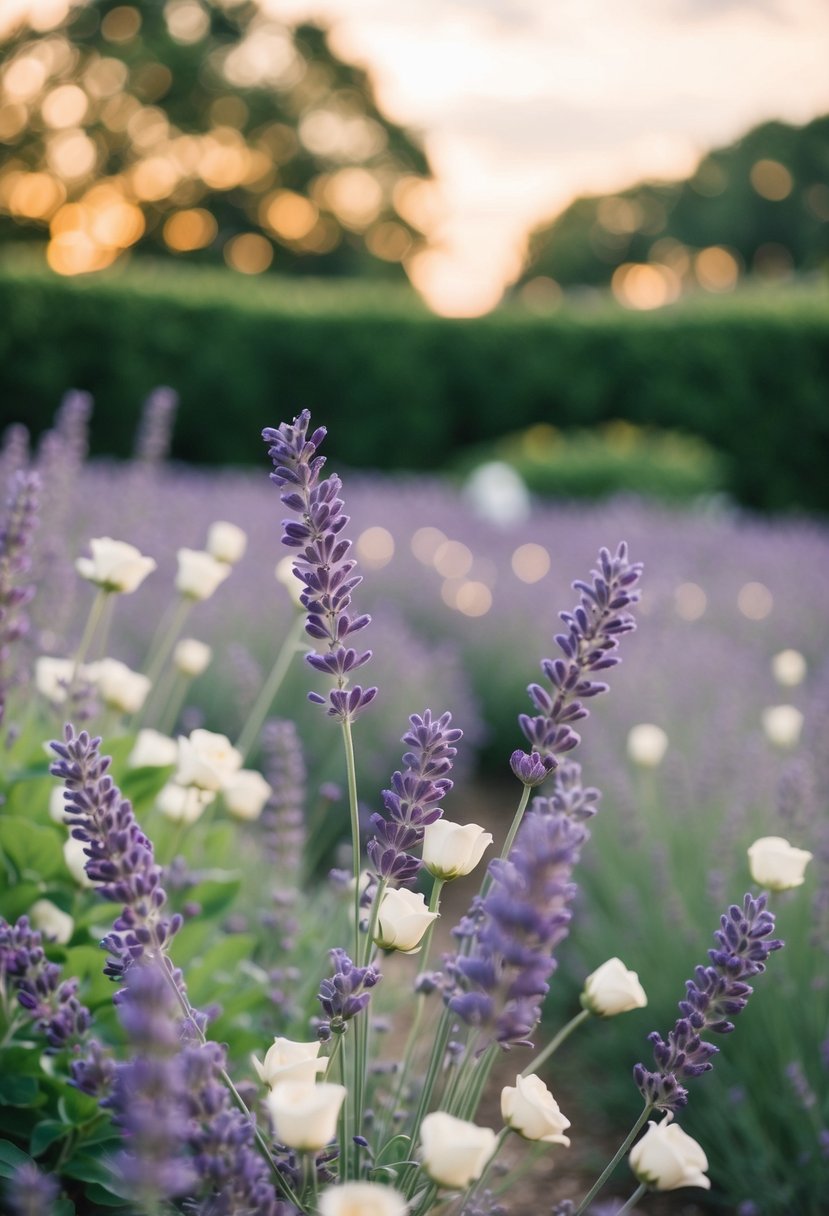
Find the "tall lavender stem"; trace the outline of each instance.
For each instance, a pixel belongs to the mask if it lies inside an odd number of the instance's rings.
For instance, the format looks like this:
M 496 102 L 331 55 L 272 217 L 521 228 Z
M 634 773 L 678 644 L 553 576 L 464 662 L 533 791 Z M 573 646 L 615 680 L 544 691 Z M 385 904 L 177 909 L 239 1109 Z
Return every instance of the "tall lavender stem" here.
M 7 512 L 0 536 L 0 724 L 3 720 L 8 694 L 17 677 L 12 660 L 16 646 L 29 632 L 29 618 L 26 608 L 35 595 L 35 583 L 25 581 L 32 567 L 32 543 L 38 519 L 40 480 L 37 474 L 18 471 L 12 476 L 7 503 Z

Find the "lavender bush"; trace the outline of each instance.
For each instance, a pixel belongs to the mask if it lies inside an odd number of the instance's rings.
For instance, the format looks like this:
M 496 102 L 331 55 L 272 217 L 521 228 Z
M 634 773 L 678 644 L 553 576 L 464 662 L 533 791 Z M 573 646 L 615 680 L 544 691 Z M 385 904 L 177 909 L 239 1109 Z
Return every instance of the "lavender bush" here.
M 809 554 L 820 594 L 820 531 L 784 529 L 778 566 L 770 572 L 768 527 L 737 534 L 732 521 L 651 517 L 632 504 L 608 512 L 549 513 L 495 530 L 446 488 L 349 483 L 324 473 L 323 432 L 306 414 L 266 432 L 275 488 L 230 476 L 168 475 L 159 464 L 174 400 L 152 399 L 127 495 L 111 469 L 81 471 L 88 400 L 69 396 L 58 423 L 78 482 L 55 481 L 64 513 L 39 551 L 34 529 L 6 525 L 8 586 L 40 570 L 19 602 L 33 626 L 9 636 L 15 672 L 33 670 L 32 684 L 9 680 L 0 858 L 9 881 L 0 893 L 1 1168 L 15 1210 L 294 1213 L 524 1211 L 512 1180 L 532 1142 L 559 1156 L 572 1139 L 588 1162 L 583 1114 L 564 1115 L 544 1080 L 549 1059 L 587 1021 L 578 1062 L 583 1080 L 599 1060 L 630 1097 L 632 1130 L 595 1182 L 563 1179 L 555 1211 L 583 1213 L 612 1184 L 628 1211 L 650 1190 L 709 1185 L 705 1152 L 674 1120 L 676 1113 L 714 1156 L 707 1129 L 767 1108 L 766 1059 L 779 1045 L 774 984 L 753 998 L 734 1042 L 769 1034 L 740 1072 L 749 1097 L 727 1108 L 685 1081 L 706 1072 L 727 1077 L 733 1044 L 717 1061 L 707 1036 L 728 1033 L 777 941 L 766 894 L 728 902 L 746 883 L 744 847 L 773 828 L 765 783 L 776 769 L 786 835 L 826 859 L 813 818 L 822 775 L 810 752 L 784 752 L 801 724 L 794 706 L 753 722 L 745 661 L 770 646 L 790 651 L 774 668 L 789 689 L 799 662 L 811 667 L 818 609 L 808 596 L 789 606 L 785 639 L 764 625 L 796 564 Z M 499 800 L 516 790 L 512 823 L 455 823 L 442 807 L 471 765 L 482 711 L 501 754 Z M 804 894 L 777 896 L 793 945 L 770 965 L 779 989 L 813 958 Z M 811 1160 L 770 1190 L 738 1191 L 758 1211 L 819 1210 Z M 775 890 L 799 886 L 809 851 L 776 845 L 752 857 L 755 882 Z M 691 578 L 730 536 L 738 615 Z M 550 647 L 551 603 L 590 545 L 600 558 Z M 663 813 L 658 776 L 676 764 L 678 722 L 684 723 L 683 821 Z M 797 1057 L 785 1065 L 794 1100 L 820 1124 L 818 1085 Z M 726 905 L 713 950 L 689 981 L 675 1021 L 675 966 L 694 970 L 701 936 Z M 608 527 L 624 530 L 653 573 L 640 603 L 640 564 L 599 547 Z M 590 725 L 583 761 L 608 792 L 604 808 L 573 757 L 588 710 L 609 689 L 614 691 Z M 461 905 L 445 885 L 474 871 L 489 847 L 501 854 Z M 19 488 L 27 451 L 15 432 L 0 464 Z M 281 534 L 298 605 L 274 578 Z M 643 1016 L 653 1026 L 653 1062 L 630 1029 Z M 753 745 L 751 773 L 729 758 L 747 736 Z M 47 488 L 56 439 L 48 440 L 38 463 Z M 709 747 L 710 768 L 694 766 L 695 732 Z M 721 1193 L 738 1172 L 730 1162 L 713 1172 Z M 477 685 L 477 705 L 457 657 L 461 644 Z M 515 687 L 507 735 L 496 712 Z M 545 657 L 521 714 L 534 654 Z M 615 1169 L 629 1149 L 634 1182 Z M 332 856 L 340 866 L 324 881 L 319 863 Z M 716 847 L 719 871 L 699 880 Z M 685 556 L 667 545 L 685 528 Z M 818 1024 L 822 991 L 805 1006 Z M 724 789 L 741 793 L 723 817 Z M 614 672 L 622 644 L 634 661 Z M 388 761 L 402 732 L 403 761 Z M 647 627 L 629 638 L 640 609 Z M 52 737 L 50 777 L 42 749 Z

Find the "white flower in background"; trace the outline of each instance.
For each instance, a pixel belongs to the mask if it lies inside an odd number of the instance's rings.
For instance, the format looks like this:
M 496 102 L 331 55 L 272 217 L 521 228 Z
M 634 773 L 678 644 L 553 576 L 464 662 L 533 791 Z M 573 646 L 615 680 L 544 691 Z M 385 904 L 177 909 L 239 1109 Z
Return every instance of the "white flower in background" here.
M 121 713 L 130 714 L 138 712 L 143 706 L 151 686 L 150 680 L 144 675 L 134 671 L 121 661 L 111 658 L 106 658 L 95 664 L 95 681 L 99 695 L 107 706 Z
M 327 1058 L 318 1059 L 321 1042 L 299 1042 L 276 1036 L 263 1061 L 252 1055 L 253 1064 L 261 1081 L 271 1088 L 280 1083 L 288 1081 L 298 1081 L 312 1085 L 318 1073 L 324 1072 L 327 1066 Z
M 229 780 L 239 769 L 242 763 L 241 753 L 234 748 L 226 736 L 203 729 L 195 729 L 188 737 L 180 736 L 178 740 L 179 753 L 177 770 L 173 780 L 180 785 L 195 786 L 201 789 L 216 791 L 224 787 Z
M 50 818 L 56 823 L 62 826 L 68 826 L 66 823 L 65 808 L 67 804 L 64 795 L 66 790 L 62 783 L 53 788 L 50 792 L 48 809 Z
M 570 1121 L 563 1115 L 552 1094 L 541 1078 L 534 1074 L 524 1077 L 518 1074 L 515 1087 L 503 1087 L 501 1094 L 501 1113 L 505 1124 L 527 1140 L 569 1146 L 571 1140 L 562 1133 L 570 1126 Z
M 374 1182 L 346 1182 L 339 1185 L 330 1187 L 319 1196 L 318 1208 L 319 1216 L 405 1216 L 409 1209 L 407 1201 L 400 1193 L 389 1186 Z
M 247 544 L 247 536 L 243 529 L 232 523 L 225 521 L 215 521 L 209 528 L 206 548 L 209 553 L 219 561 L 231 565 L 236 564 L 244 555 Z
M 42 899 L 35 902 L 29 911 L 29 918 L 33 926 L 47 937 L 62 945 L 68 944 L 74 930 L 74 922 L 72 917 L 60 909 L 49 900 Z
M 426 1114 L 421 1126 L 421 1159 L 423 1168 L 432 1181 L 441 1186 L 454 1189 L 465 1188 L 480 1177 L 495 1148 L 497 1137 L 494 1131 L 457 1118 L 441 1111 Z
M 94 884 L 87 874 L 85 868 L 86 864 L 89 859 L 85 851 L 85 843 L 73 837 L 69 837 L 63 847 L 64 856 L 67 867 L 75 882 L 82 887 L 91 888 Z
M 649 1122 L 647 1131 L 630 1152 L 629 1159 L 630 1168 L 640 1182 L 656 1190 L 667 1191 L 687 1186 L 695 1186 L 710 1190 L 710 1181 L 703 1172 L 708 1168 L 708 1161 L 702 1147 L 678 1126 L 667 1121 L 659 1123 Z
M 635 726 L 629 731 L 627 742 L 627 750 L 629 758 L 636 764 L 648 768 L 654 768 L 660 765 L 666 752 L 669 740 L 667 735 L 663 729 L 657 725 L 649 723 L 643 723 Z
M 295 558 L 288 555 L 278 561 L 275 570 L 275 578 L 287 591 L 295 607 L 303 607 L 300 597 L 303 592 L 304 586 L 293 572 Z
M 45 698 L 54 704 L 60 704 L 65 701 L 67 690 L 71 681 L 75 665 L 71 659 L 67 659 L 48 656 L 41 656 L 36 660 L 34 675 L 36 688 Z M 84 677 L 86 669 L 82 666 L 78 675 Z
M 528 519 L 531 509 L 531 498 L 523 479 L 511 465 L 501 461 L 491 461 L 478 466 L 469 476 L 464 487 L 464 494 L 475 513 L 493 523 L 505 527 Z
M 803 682 L 807 673 L 807 665 L 804 656 L 798 651 L 794 649 L 786 649 L 773 656 L 771 663 L 773 676 L 780 685 L 786 687 L 794 687 Z
M 146 767 L 164 767 L 173 765 L 177 763 L 179 750 L 177 741 L 156 730 L 149 728 L 145 728 L 138 731 L 134 745 L 127 761 L 127 767 L 131 769 Z
M 428 910 L 423 895 L 404 889 L 389 888 L 385 891 L 379 908 L 374 939 L 377 945 L 385 949 L 394 949 L 404 953 L 414 953 L 419 949 L 421 941 L 430 924 L 437 918 L 438 914 Z
M 765 733 L 770 742 L 779 747 L 788 749 L 796 746 L 799 741 L 804 719 L 803 713 L 794 706 L 785 704 L 769 707 L 762 711 L 762 724 Z
M 175 822 L 182 822 L 186 824 L 192 824 L 200 818 L 206 808 L 216 797 L 215 792 L 203 790 L 192 786 L 182 786 L 171 781 L 161 789 L 156 799 L 156 808 L 167 818 Z
M 271 787 L 261 774 L 255 770 L 240 769 L 228 778 L 222 789 L 222 794 L 229 813 L 240 820 L 252 821 L 258 819 L 272 791 Z
M 753 880 L 763 886 L 775 891 L 782 891 L 802 885 L 807 864 L 813 857 L 812 853 L 792 846 L 785 838 L 771 836 L 758 839 L 748 849 L 749 866 Z
M 647 997 L 636 972 L 628 969 L 618 957 L 612 957 L 586 978 L 581 998 L 581 1005 L 597 1016 L 608 1017 L 647 1006 Z
M 327 1083 L 312 1083 L 301 1081 L 284 1081 L 277 1085 L 266 1098 L 266 1105 L 273 1121 L 275 1140 L 290 1148 L 306 1151 L 319 1151 L 335 1137 L 338 1115 L 347 1091 L 344 1086 Z
M 424 865 L 435 876 L 443 880 L 449 880 L 469 874 L 477 865 L 493 839 L 492 835 L 476 824 L 461 825 L 442 818 L 425 827 L 422 855 Z
M 107 537 L 90 539 L 91 558 L 80 557 L 75 560 L 75 569 L 83 578 L 97 585 L 107 592 L 133 593 L 149 574 L 156 569 L 156 560 L 145 556 L 133 545 Z
M 205 643 L 193 638 L 186 638 L 180 640 L 175 647 L 172 656 L 174 665 L 179 672 L 189 677 L 194 678 L 202 674 L 209 664 L 213 653 L 211 647 Z
M 196 601 L 202 601 L 211 597 L 222 582 L 229 576 L 231 568 L 228 564 L 219 561 L 208 552 L 182 548 L 177 552 L 178 570 L 175 582 L 176 591 Z

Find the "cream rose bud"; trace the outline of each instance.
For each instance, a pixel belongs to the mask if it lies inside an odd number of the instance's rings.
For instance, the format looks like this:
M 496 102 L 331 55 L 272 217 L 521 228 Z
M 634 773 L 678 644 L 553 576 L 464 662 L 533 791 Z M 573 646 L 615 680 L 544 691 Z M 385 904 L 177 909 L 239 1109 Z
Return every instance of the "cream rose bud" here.
M 663 729 L 657 725 L 649 723 L 643 723 L 635 726 L 629 731 L 627 739 L 627 750 L 629 758 L 636 764 L 648 768 L 655 768 L 661 764 L 667 749 L 669 740 L 667 735 Z
M 775 655 L 771 662 L 773 676 L 780 685 L 786 687 L 793 687 L 799 685 L 805 678 L 807 671 L 807 665 L 804 656 L 798 651 L 794 649 L 786 649 Z
M 67 867 L 75 882 L 82 887 L 91 888 L 94 884 L 87 874 L 85 867 L 89 859 L 85 851 L 85 844 L 80 840 L 70 836 L 66 841 L 63 847 L 64 856 Z
M 258 819 L 272 791 L 271 787 L 258 771 L 242 769 L 233 774 L 222 788 L 222 793 L 227 809 L 231 815 L 240 820 L 252 821 Z
M 562 1133 L 570 1126 L 570 1121 L 563 1115 L 550 1090 L 536 1074 L 525 1077 L 517 1075 L 515 1087 L 503 1087 L 501 1095 L 501 1113 L 505 1124 L 527 1140 L 569 1146 L 571 1140 Z
M 374 1182 L 347 1182 L 331 1187 L 320 1194 L 317 1210 L 320 1216 L 406 1216 L 409 1206 L 404 1196 L 389 1186 Z
M 177 552 L 178 566 L 175 587 L 181 594 L 197 601 L 202 601 L 211 597 L 222 582 L 229 576 L 231 567 L 227 564 L 219 561 L 208 552 L 182 548 Z
M 374 938 L 377 945 L 385 949 L 393 949 L 405 953 L 412 953 L 418 950 L 422 939 L 430 925 L 439 915 L 428 910 L 423 895 L 404 889 L 389 888 L 385 891 L 379 908 Z
M 619 958 L 613 957 L 604 963 L 586 978 L 581 998 L 581 1005 L 595 1016 L 608 1017 L 647 1006 L 647 996 L 639 981 L 638 974 L 634 971 L 628 970 Z
M 173 664 L 181 674 L 194 678 L 202 674 L 209 664 L 213 653 L 210 646 L 196 639 L 186 638 L 179 641 L 173 650 Z
M 687 1186 L 695 1186 L 710 1190 L 710 1181 L 703 1172 L 709 1167 L 706 1156 L 700 1145 L 677 1125 L 664 1121 L 658 1124 L 649 1122 L 647 1131 L 630 1152 L 629 1161 L 631 1169 L 640 1182 L 656 1190 L 668 1191 Z
M 807 864 L 813 857 L 812 853 L 792 846 L 785 838 L 772 836 L 758 839 L 748 849 L 749 866 L 753 880 L 763 886 L 775 891 L 781 891 L 802 885 Z
M 65 945 L 70 941 L 74 928 L 74 922 L 72 917 L 60 909 L 49 900 L 42 899 L 35 902 L 29 911 L 29 918 L 33 926 L 46 937 L 61 945 Z
M 188 737 L 180 736 L 178 740 L 178 767 L 173 779 L 178 785 L 194 786 L 206 790 L 219 791 L 242 765 L 242 754 L 234 748 L 226 736 L 202 729 L 196 729 Z
M 193 786 L 184 786 L 169 781 L 158 793 L 155 806 L 164 816 L 174 822 L 192 824 L 199 819 L 208 805 L 215 800 L 216 795 L 215 791 L 206 791 Z
M 107 537 L 90 540 L 91 558 L 80 557 L 75 560 L 76 571 L 85 579 L 96 584 L 108 592 L 133 593 L 156 567 L 155 560 L 140 553 L 133 545 Z
M 35 662 L 34 680 L 37 691 L 53 704 L 62 704 L 66 699 L 67 690 L 72 680 L 75 665 L 72 660 L 41 655 Z M 78 674 L 81 679 L 88 680 L 88 669 L 82 666 Z
M 494 1131 L 457 1118 L 441 1111 L 426 1114 L 421 1126 L 421 1159 L 424 1172 L 438 1185 L 453 1189 L 463 1189 L 480 1177 L 495 1148 L 497 1137 Z
M 287 591 L 295 607 L 303 607 L 300 597 L 305 587 L 294 573 L 294 556 L 284 556 L 277 564 L 275 568 L 275 578 Z
M 244 555 L 247 544 L 247 536 L 243 529 L 232 523 L 225 521 L 215 521 L 209 528 L 206 548 L 209 553 L 220 562 L 231 565 L 236 564 Z
M 133 671 L 121 661 L 111 658 L 105 658 L 96 664 L 96 684 L 99 694 L 106 705 L 122 713 L 130 714 L 138 712 L 143 706 L 151 686 L 151 681 L 144 675 Z
M 469 874 L 477 865 L 493 839 L 492 835 L 476 824 L 459 825 L 443 818 L 425 826 L 422 855 L 424 865 L 436 877 L 445 881 Z
M 266 1098 L 266 1105 L 273 1121 L 275 1140 L 286 1147 L 304 1151 L 319 1151 L 335 1137 L 339 1112 L 347 1092 L 344 1086 L 334 1084 L 287 1080 L 277 1084 Z
M 146 767 L 164 767 L 173 765 L 177 763 L 179 751 L 178 744 L 175 740 L 156 730 L 149 728 L 145 728 L 138 731 L 134 745 L 127 761 L 127 767 L 131 769 Z
M 803 713 L 794 706 L 790 705 L 778 705 L 764 709 L 761 716 L 763 729 L 770 742 L 781 748 L 794 748 L 799 741 L 804 719 Z
M 327 1066 L 327 1058 L 319 1059 L 320 1041 L 308 1042 L 299 1042 L 276 1036 L 273 1043 L 268 1050 L 262 1062 L 254 1055 L 252 1061 L 260 1080 L 271 1088 L 280 1083 L 287 1081 L 300 1081 L 312 1085 L 318 1073 L 324 1072 Z
M 51 819 L 59 825 L 67 827 L 65 809 L 67 805 L 65 797 L 65 788 L 62 783 L 50 791 L 48 811 Z

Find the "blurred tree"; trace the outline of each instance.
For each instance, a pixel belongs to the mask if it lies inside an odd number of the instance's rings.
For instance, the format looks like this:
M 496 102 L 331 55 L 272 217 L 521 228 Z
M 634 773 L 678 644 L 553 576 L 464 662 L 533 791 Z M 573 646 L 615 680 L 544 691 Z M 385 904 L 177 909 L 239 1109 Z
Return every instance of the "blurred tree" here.
M 30 0 L 30 22 L 7 23 L 0 58 L 0 143 L 8 147 L 0 168 L 0 241 L 45 241 L 48 263 L 62 274 L 82 273 L 108 266 L 127 250 L 168 254 L 194 261 L 225 263 L 248 274 L 272 269 L 291 274 L 401 276 L 401 265 L 423 240 L 418 222 L 430 169 L 417 140 L 380 113 L 366 72 L 337 58 L 323 30 L 312 25 L 286 26 L 253 0 L 171 0 L 129 4 L 111 0 L 65 0 L 62 15 L 53 2 L 38 25 L 38 0 Z
M 553 220 L 531 233 L 525 270 L 518 285 L 530 300 L 550 296 L 559 287 L 611 285 L 618 298 L 633 307 L 648 307 L 671 301 L 687 286 L 697 285 L 714 292 L 729 291 L 744 273 L 779 279 L 796 272 L 829 269 L 829 116 L 823 116 L 800 128 L 774 121 L 756 127 L 737 143 L 705 155 L 690 178 L 674 183 L 642 182 L 616 195 L 579 198 Z

